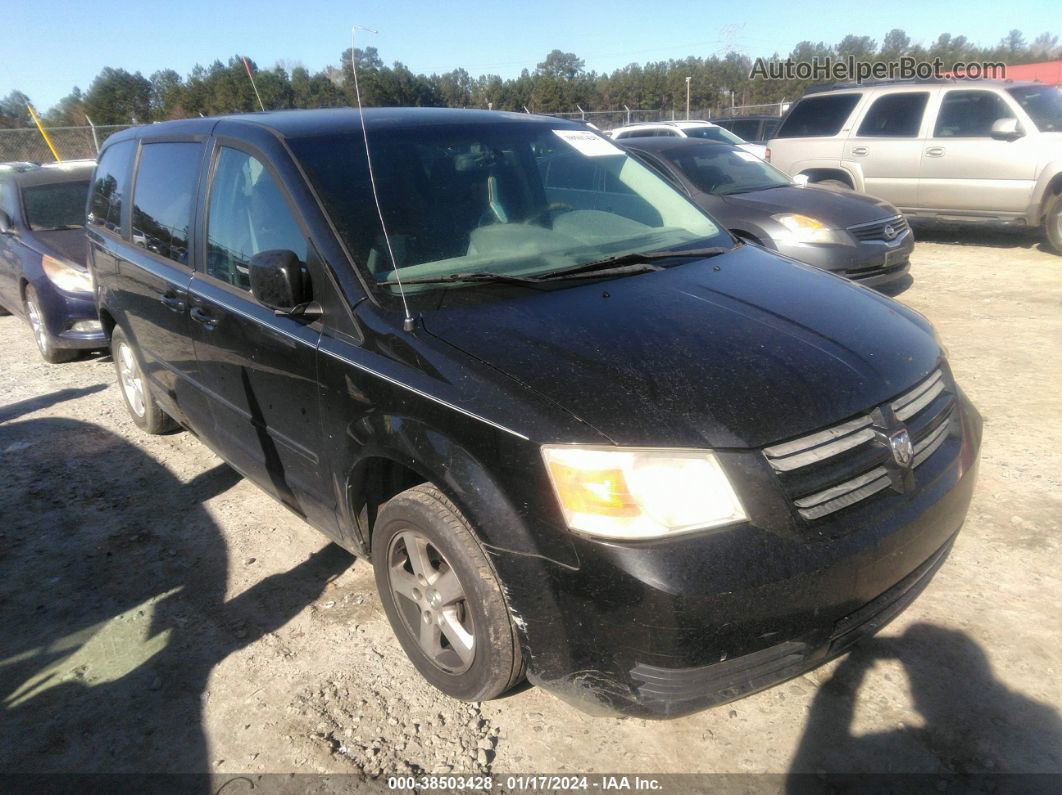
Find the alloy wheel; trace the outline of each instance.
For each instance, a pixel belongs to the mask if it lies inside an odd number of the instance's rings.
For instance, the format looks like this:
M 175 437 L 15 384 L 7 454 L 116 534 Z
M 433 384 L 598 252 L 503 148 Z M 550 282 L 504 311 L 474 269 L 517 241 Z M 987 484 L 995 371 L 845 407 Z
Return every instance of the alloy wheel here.
M 35 302 L 32 298 L 27 298 L 26 303 L 27 316 L 37 345 L 42 354 L 47 354 L 49 345 L 48 340 L 47 331 L 44 325 L 42 316 Z
M 118 348 L 117 356 L 121 387 L 131 409 L 138 417 L 142 417 L 145 412 L 144 389 L 142 376 L 134 354 L 129 344 L 121 343 Z
M 405 529 L 396 534 L 391 541 L 387 557 L 390 590 L 405 627 L 416 640 L 425 656 L 437 667 L 450 674 L 460 674 L 471 668 L 475 655 L 475 628 L 464 589 L 453 567 L 424 534 L 412 529 Z

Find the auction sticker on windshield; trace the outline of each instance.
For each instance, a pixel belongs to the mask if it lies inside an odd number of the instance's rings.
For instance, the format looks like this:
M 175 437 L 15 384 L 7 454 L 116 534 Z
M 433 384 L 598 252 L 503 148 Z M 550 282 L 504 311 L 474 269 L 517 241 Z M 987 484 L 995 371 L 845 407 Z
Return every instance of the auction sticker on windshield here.
M 602 156 L 623 154 L 623 151 L 607 140 L 591 132 L 572 130 L 553 130 L 555 134 L 585 156 Z

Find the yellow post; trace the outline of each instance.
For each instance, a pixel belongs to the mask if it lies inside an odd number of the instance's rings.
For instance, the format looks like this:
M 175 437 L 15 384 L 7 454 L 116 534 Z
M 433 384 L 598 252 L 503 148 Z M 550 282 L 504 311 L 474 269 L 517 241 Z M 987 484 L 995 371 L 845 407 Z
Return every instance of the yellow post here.
M 61 158 L 51 140 L 42 125 L 32 105 L 27 105 L 28 110 L 39 131 L 54 157 L 57 162 L 61 162 Z

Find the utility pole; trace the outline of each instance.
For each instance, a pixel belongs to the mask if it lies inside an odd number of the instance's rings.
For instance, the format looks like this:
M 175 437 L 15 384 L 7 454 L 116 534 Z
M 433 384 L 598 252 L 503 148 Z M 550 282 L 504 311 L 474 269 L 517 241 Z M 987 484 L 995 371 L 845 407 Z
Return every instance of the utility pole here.
M 690 118 L 690 92 L 691 76 L 687 76 L 685 79 L 686 87 L 686 119 L 689 120 Z

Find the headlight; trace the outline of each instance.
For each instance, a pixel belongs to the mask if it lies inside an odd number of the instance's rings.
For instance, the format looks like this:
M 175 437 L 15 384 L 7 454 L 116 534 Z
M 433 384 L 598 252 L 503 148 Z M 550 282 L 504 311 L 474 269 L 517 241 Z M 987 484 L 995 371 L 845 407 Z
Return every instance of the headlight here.
M 797 214 L 779 214 L 771 217 L 784 226 L 787 231 L 781 239 L 791 242 L 802 243 L 843 243 L 848 242 L 845 233 L 840 230 L 833 229 L 819 220 L 808 216 Z
M 42 267 L 47 278 L 59 289 L 70 292 L 86 292 L 91 293 L 93 289 L 93 282 L 91 274 L 72 265 L 45 254 L 42 259 Z
M 743 521 L 747 517 L 715 454 L 704 450 L 599 447 L 563 445 L 547 445 L 542 448 L 544 460 L 566 522 L 572 530 L 599 537 L 615 539 L 652 539 Z

